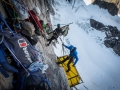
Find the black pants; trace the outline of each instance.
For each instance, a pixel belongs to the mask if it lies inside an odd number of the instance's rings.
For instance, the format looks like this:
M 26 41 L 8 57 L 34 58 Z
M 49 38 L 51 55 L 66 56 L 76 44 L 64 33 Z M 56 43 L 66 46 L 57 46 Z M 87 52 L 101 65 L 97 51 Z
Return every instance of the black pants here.
M 57 63 L 57 64 L 61 64 L 68 60 L 69 59 L 68 63 L 67 64 L 68 69 L 67 72 L 70 70 L 70 63 L 73 62 L 74 58 L 69 56 L 68 57 L 64 59 L 64 60 Z
M 48 47 L 50 43 L 51 45 L 52 40 L 56 39 L 57 41 L 57 38 L 53 36 L 49 39 L 46 40 L 49 41 L 48 45 Z

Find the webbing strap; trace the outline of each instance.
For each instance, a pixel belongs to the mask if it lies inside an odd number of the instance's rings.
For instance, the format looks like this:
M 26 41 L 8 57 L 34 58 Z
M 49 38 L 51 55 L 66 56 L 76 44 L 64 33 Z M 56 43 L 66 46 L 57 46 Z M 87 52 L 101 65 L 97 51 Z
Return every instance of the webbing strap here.
M 23 68 L 28 74 L 28 77 L 30 75 L 29 71 L 25 68 L 21 62 L 16 56 L 10 49 L 7 43 L 5 42 L 3 42 L 7 48 L 15 58 L 20 64 Z
M 15 34 L 14 33 L 8 25 L 4 18 L 3 17 L 0 11 L 0 18 L 4 23 L 7 27 L 12 33 L 14 36 Z M 3 28 L 1 27 L 0 27 L 1 30 Z M 3 25 L 2 24 L 2 26 L 3 26 Z
M 30 14 L 38 27 L 39 27 L 39 26 L 33 16 L 29 10 L 29 7 L 27 6 L 29 14 Z M 38 29 L 41 29 L 42 27 L 42 26 L 41 24 L 41 28 Z M 40 31 L 45 32 L 43 30 Z M 21 0 L 22 2 L 24 1 L 22 0 Z M 24 3 L 23 2 L 23 4 L 24 4 Z
M 5 42 L 3 42 L 8 49 L 15 58 L 21 65 L 25 70 L 28 74 L 29 75 L 30 74 L 27 69 L 23 66 L 19 59 L 18 59 L 10 48 L 8 44 Z M 0 14 L 0 18 L 5 24 L 11 32 L 13 32 L 10 28 L 7 24 L 4 18 L 3 19 L 1 12 Z M 2 26 L 1 24 L 0 26 L 0 30 L 3 31 Z M 14 34 L 15 33 L 13 33 L 13 34 Z

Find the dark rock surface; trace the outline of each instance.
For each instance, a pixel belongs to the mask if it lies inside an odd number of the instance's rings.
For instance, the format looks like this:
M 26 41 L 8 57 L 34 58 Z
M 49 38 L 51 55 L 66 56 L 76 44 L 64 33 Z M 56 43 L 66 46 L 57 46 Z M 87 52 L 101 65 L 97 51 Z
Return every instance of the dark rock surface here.
M 90 19 L 90 23 L 91 27 L 95 28 L 95 29 L 100 31 L 105 32 L 106 37 L 105 37 L 104 41 L 104 45 L 108 48 L 112 48 L 115 53 L 119 55 L 120 55 L 120 31 L 116 28 L 118 27 L 112 26 L 110 25 L 106 26 L 100 22 L 97 21 L 93 19 Z
M 119 32 L 117 28 L 118 27 L 114 27 L 109 25 L 110 26 L 106 26 L 106 29 L 107 27 L 106 33 L 110 33 L 111 35 L 111 37 L 116 37 L 117 36 Z
M 93 3 L 93 5 L 98 5 L 100 8 L 107 9 L 110 14 L 114 16 L 117 15 L 119 9 L 117 7 L 114 3 L 110 3 L 103 1 L 99 0 L 95 0 Z
M 105 38 L 104 43 L 105 46 L 109 48 L 113 48 L 114 46 L 118 44 L 118 40 L 115 38 Z
M 91 27 L 95 28 L 97 30 L 101 30 L 101 28 L 105 27 L 104 24 L 101 23 L 93 19 L 90 19 L 90 23 Z
M 120 56 L 120 41 L 118 44 L 114 46 L 113 51 Z

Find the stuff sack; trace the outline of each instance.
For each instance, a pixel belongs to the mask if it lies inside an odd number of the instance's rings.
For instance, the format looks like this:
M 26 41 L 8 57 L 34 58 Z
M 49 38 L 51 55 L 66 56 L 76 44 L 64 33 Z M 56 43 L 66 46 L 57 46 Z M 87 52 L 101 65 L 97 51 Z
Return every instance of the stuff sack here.
M 19 0 L 10 0 L 10 1 L 14 6 L 15 9 L 19 16 L 21 20 L 27 19 L 29 16 L 29 15 L 24 5 L 19 2 Z
M 15 83 L 14 84 L 14 90 L 51 90 L 50 84 L 45 75 L 46 74 L 42 74 L 41 70 L 36 71 L 32 72 L 31 73 L 28 77 L 26 71 L 24 71 L 20 72 L 17 78 Z

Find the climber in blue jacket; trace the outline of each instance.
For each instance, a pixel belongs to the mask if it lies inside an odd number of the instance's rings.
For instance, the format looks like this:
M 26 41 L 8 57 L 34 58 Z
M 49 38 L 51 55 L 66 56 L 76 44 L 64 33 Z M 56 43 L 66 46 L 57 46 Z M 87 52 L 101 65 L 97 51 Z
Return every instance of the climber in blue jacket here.
M 76 65 L 77 61 L 79 60 L 77 54 L 78 54 L 76 50 L 76 47 L 72 46 L 74 45 L 67 46 L 63 44 L 62 44 L 64 47 L 70 50 L 70 52 L 69 56 L 62 61 L 61 62 L 57 62 L 57 64 L 59 64 L 63 63 L 68 60 L 70 61 L 67 63 L 68 70 L 66 71 L 67 73 L 70 69 L 70 63 L 74 61 L 75 58 L 75 61 L 73 65 L 73 66 Z

